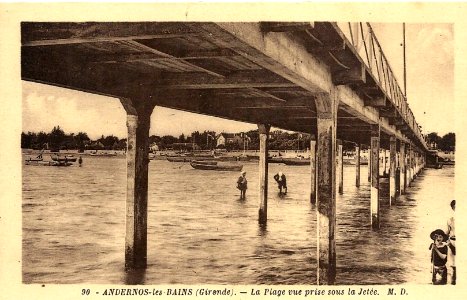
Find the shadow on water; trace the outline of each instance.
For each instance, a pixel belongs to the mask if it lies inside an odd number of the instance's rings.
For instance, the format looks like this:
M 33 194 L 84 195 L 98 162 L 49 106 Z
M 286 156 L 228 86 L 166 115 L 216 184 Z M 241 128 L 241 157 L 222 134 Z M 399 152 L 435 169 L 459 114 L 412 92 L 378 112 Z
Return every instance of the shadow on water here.
M 130 285 L 136 285 L 143 284 L 145 283 L 146 275 L 146 269 L 137 269 L 135 270 L 126 270 L 125 272 L 125 276 L 124 281 L 125 279 L 125 284 Z
M 267 223 L 260 223 L 259 225 L 258 232 L 258 236 L 262 237 L 266 237 L 268 233 L 267 228 Z

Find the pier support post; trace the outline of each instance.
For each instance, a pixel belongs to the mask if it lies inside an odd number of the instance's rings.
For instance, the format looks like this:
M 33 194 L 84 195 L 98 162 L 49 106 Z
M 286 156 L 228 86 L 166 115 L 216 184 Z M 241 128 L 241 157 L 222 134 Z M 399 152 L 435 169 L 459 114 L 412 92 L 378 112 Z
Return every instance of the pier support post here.
M 383 175 L 389 174 L 386 172 L 387 168 L 387 163 L 388 159 L 387 161 L 388 155 L 387 157 L 388 151 L 385 149 L 383 149 L 383 156 L 384 166 Z
M 260 149 L 259 154 L 259 194 L 260 198 L 259 217 L 259 223 L 263 225 L 267 224 L 267 200 L 268 178 L 268 139 L 269 137 L 270 125 L 266 124 L 258 124 L 259 134 Z
M 338 192 L 339 194 L 343 194 L 343 147 L 342 140 L 337 140 L 337 160 L 338 188 Z
M 330 95 L 322 94 L 318 95 L 315 99 L 317 110 L 317 141 L 316 164 L 317 183 L 316 187 L 317 193 L 317 253 L 318 257 L 317 276 L 317 285 L 327 284 L 331 285 L 335 283 L 336 269 L 336 251 L 335 238 L 336 216 L 336 171 L 335 167 L 337 113 L 338 101 L 335 92 L 331 91 Z
M 310 142 L 310 200 L 311 204 L 316 204 L 316 140 L 311 139 Z
M 371 188 L 370 186 L 371 192 L 370 200 L 371 204 L 371 224 L 373 229 L 379 229 L 380 225 L 379 218 L 380 217 L 379 212 L 379 167 L 380 141 L 380 124 L 376 124 L 372 125 L 371 136 Z
M 355 156 L 356 174 L 356 187 L 359 187 L 360 185 L 360 146 L 358 143 L 357 146 L 355 148 Z
M 405 143 L 401 141 L 400 144 L 400 170 L 401 174 L 400 179 L 400 192 L 401 194 L 405 194 L 406 186 L 406 179 L 407 181 L 406 172 L 406 145 Z
M 368 148 L 368 157 L 367 155 L 368 163 L 368 182 L 372 183 L 371 182 L 371 162 L 372 164 L 371 155 L 371 142 L 370 145 Z M 371 187 L 371 184 L 370 185 Z
M 125 270 L 138 269 L 144 269 L 147 265 L 147 221 L 148 175 L 148 164 L 150 117 L 155 106 L 147 103 L 138 104 L 128 99 L 121 99 L 121 102 L 127 113 L 127 127 L 128 131 L 126 160 L 127 158 L 127 190 L 126 213 L 125 261 Z
M 413 150 L 411 144 L 408 144 L 408 162 L 407 166 L 408 174 L 408 182 L 407 186 L 410 188 L 413 177 Z
M 395 201 L 396 197 L 396 144 L 396 138 L 394 137 L 390 137 L 390 157 L 389 178 L 389 193 L 390 191 L 389 200 L 389 205 L 390 205 Z

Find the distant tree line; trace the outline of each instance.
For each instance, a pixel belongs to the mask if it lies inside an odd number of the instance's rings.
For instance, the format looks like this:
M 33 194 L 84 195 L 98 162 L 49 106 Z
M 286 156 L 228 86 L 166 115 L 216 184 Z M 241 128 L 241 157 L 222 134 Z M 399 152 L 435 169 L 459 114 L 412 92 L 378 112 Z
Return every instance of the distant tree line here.
M 42 131 L 38 133 L 30 132 L 26 133 L 22 132 L 21 137 L 21 147 L 31 149 L 48 149 L 54 151 L 76 149 L 80 151 L 89 150 L 122 150 L 126 149 L 126 139 L 120 139 L 117 137 L 112 135 L 103 137 L 103 135 L 98 140 L 91 140 L 85 132 L 66 134 L 59 126 L 55 126 L 50 133 L 47 133 Z
M 455 151 L 455 133 L 450 132 L 441 137 L 435 132 L 434 132 L 427 134 L 427 140 L 428 144 L 432 145 L 438 149 L 444 151 Z
M 114 135 L 106 136 L 102 135 L 98 140 L 91 140 L 85 132 L 66 134 L 59 126 L 55 126 L 51 132 L 47 133 L 42 131 L 38 133 L 32 132 L 22 132 L 21 137 L 21 147 L 32 149 L 67 150 L 76 149 L 80 151 L 89 150 L 122 150 L 126 149 L 126 139 L 120 139 Z M 237 143 L 231 143 L 224 145 L 217 146 L 217 140 L 218 135 L 213 131 L 205 131 L 203 132 L 195 131 L 186 136 L 182 134 L 177 137 L 170 135 L 159 136 L 154 134 L 149 137 L 149 145 L 156 144 L 160 150 L 173 149 L 175 144 L 189 144 L 196 145 L 196 149 L 209 150 L 219 148 L 223 148 L 227 150 L 242 150 L 246 148 L 249 150 L 259 150 L 259 135 L 258 130 L 251 130 L 247 132 L 235 133 L 239 138 Z M 310 135 L 299 133 L 291 133 L 279 130 L 270 132 L 269 149 L 278 150 L 307 150 L 310 146 Z

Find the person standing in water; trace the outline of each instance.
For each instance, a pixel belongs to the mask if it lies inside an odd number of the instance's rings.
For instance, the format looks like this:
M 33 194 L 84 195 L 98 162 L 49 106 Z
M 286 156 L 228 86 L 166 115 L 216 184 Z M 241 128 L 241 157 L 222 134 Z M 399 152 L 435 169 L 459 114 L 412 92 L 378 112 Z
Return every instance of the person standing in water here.
M 240 199 L 244 200 L 246 195 L 247 185 L 246 173 L 247 172 L 243 171 L 237 181 L 237 187 L 240 191 L 241 192 L 240 197 Z
M 457 284 L 456 283 L 456 267 L 455 263 L 456 249 L 455 223 L 454 213 L 455 211 L 456 200 L 452 200 L 450 204 L 452 211 L 452 215 L 447 221 L 447 228 L 445 232 L 448 237 L 448 243 L 447 241 L 448 249 L 447 260 L 448 282 L 453 285 Z
M 286 176 L 282 172 L 278 172 L 275 176 L 274 174 L 274 178 L 278 185 L 279 193 L 282 194 L 284 189 L 284 194 L 287 194 L 287 187 Z

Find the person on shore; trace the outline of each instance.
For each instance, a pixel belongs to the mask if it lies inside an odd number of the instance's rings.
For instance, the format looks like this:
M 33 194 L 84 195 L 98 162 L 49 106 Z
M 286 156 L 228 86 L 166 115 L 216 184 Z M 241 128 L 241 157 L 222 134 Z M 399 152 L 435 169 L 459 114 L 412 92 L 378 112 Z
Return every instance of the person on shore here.
M 448 243 L 447 241 L 448 249 L 447 259 L 448 275 L 448 282 L 453 285 L 457 284 L 456 283 L 456 268 L 455 264 L 456 248 L 455 225 L 455 220 L 454 216 L 456 201 L 452 200 L 450 204 L 452 211 L 452 215 L 447 221 L 447 228 L 445 232 L 448 237 Z
M 82 166 L 83 160 L 81 156 L 79 156 L 79 158 L 78 162 L 80 167 Z
M 278 185 L 279 193 L 282 194 L 284 189 L 284 194 L 287 194 L 287 189 L 286 176 L 282 172 L 278 172 L 278 173 L 274 175 L 274 178 Z
M 431 250 L 432 274 L 432 283 L 435 285 L 445 285 L 447 282 L 447 270 L 446 266 L 447 258 L 448 247 L 446 243 L 447 239 L 447 236 L 442 229 L 437 229 L 431 233 L 430 238 L 434 241 L 430 245 L 429 250 Z
M 243 171 L 237 181 L 237 187 L 240 191 L 241 192 L 240 197 L 240 199 L 245 199 L 247 187 L 247 184 L 246 173 L 247 172 Z

